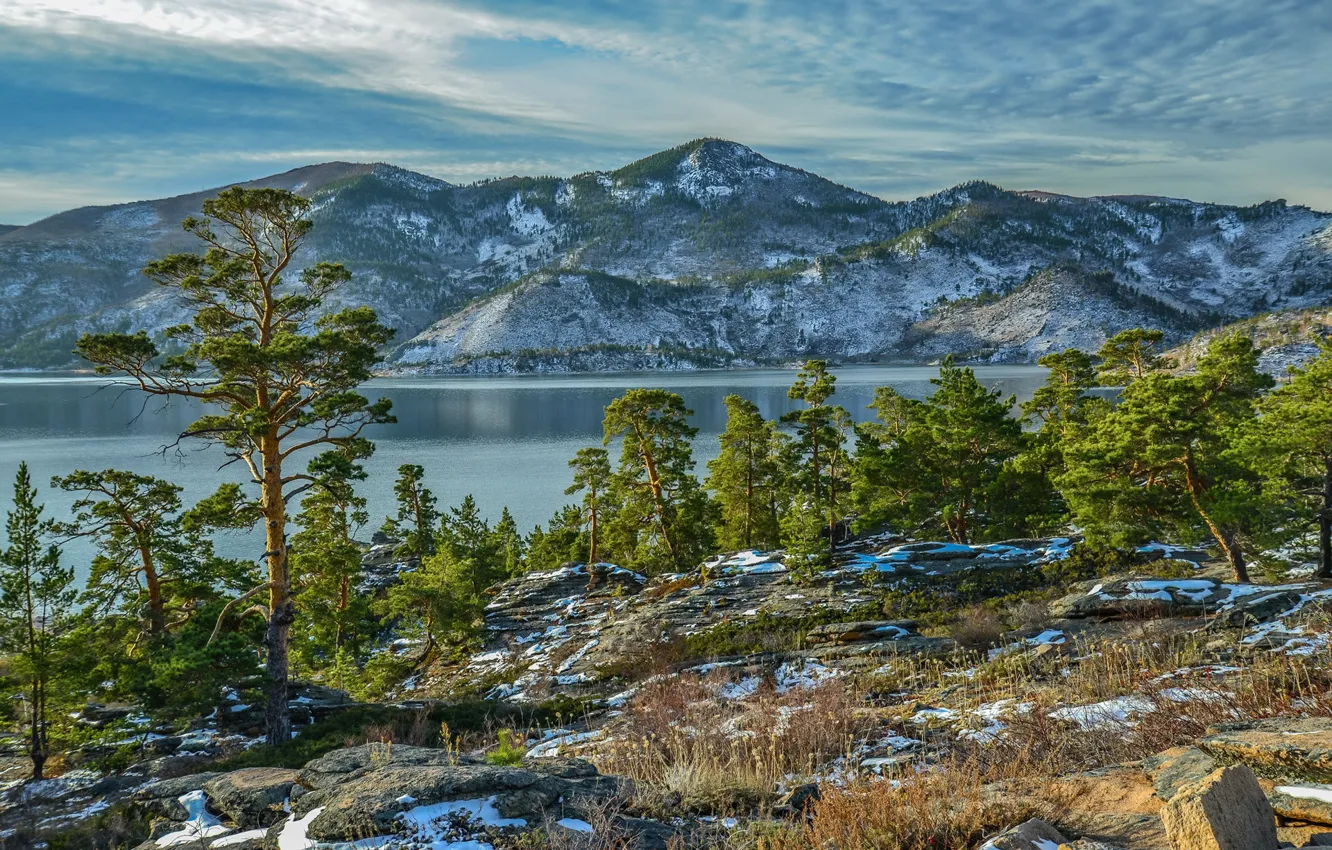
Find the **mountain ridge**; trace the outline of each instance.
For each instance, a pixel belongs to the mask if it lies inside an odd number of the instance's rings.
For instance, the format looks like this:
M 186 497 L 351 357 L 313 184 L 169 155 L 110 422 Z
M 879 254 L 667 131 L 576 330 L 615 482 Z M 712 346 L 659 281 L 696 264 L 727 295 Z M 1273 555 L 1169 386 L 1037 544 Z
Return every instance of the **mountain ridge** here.
M 984 299 L 991 342 L 975 349 L 997 359 L 1035 359 L 1072 323 L 1094 323 L 1093 332 L 1076 335 L 1088 346 L 1126 321 L 1166 318 L 1164 329 L 1177 341 L 1204 327 L 1274 309 L 1316 306 L 1332 299 L 1332 216 L 1280 201 L 1240 207 L 1144 196 L 1077 197 L 1038 190 L 1009 190 L 974 180 L 909 201 L 888 201 L 767 158 L 742 144 L 701 138 L 613 169 L 560 177 L 502 177 L 458 185 L 383 163 L 321 162 L 239 185 L 283 187 L 310 196 L 315 227 L 300 264 L 326 259 L 344 261 L 354 280 L 330 307 L 366 302 L 399 331 L 390 355 L 390 369 L 448 372 L 485 359 L 498 368 L 540 368 L 532 352 L 622 351 L 627 368 L 641 368 L 656 352 L 675 351 L 667 368 L 689 368 L 692 351 L 708 365 L 779 361 L 817 355 L 840 361 L 933 359 L 954 337 L 958 303 Z M 137 272 L 148 259 L 173 251 L 198 249 L 178 225 L 217 189 L 163 199 L 72 210 L 0 234 L 0 367 L 68 366 L 71 341 L 82 331 L 146 325 L 153 331 L 182 320 L 182 311 Z M 1058 265 L 1071 280 L 1098 281 L 1098 296 L 1065 281 L 1059 298 L 1034 301 L 1023 285 Z M 1085 308 L 1099 297 L 1140 305 L 1106 314 Z M 615 358 L 599 356 L 597 368 L 616 368 Z

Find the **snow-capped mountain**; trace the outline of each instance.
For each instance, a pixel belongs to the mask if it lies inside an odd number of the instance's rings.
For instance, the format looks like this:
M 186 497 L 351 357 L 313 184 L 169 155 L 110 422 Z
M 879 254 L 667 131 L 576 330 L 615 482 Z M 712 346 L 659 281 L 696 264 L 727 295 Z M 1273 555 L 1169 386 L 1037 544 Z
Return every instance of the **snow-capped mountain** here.
M 1321 305 L 1332 300 L 1332 216 L 1277 201 L 1241 208 L 1154 197 L 1077 198 L 970 183 L 913 201 L 890 203 L 765 158 L 741 144 L 705 138 L 616 169 L 561 178 L 506 178 L 458 186 L 390 166 L 328 162 L 246 184 L 288 187 L 313 199 L 315 224 L 306 261 L 338 260 L 353 269 L 353 284 L 338 300 L 372 305 L 399 333 L 390 360 L 398 368 L 424 371 L 680 367 L 788 360 L 815 354 L 835 359 L 931 360 L 947 352 L 1021 361 L 1067 345 L 1094 347 L 1109 333 L 1136 324 L 1160 325 L 1180 340 L 1194 330 L 1276 308 Z M 94 328 L 162 327 L 182 320 L 181 309 L 137 272 L 149 258 L 195 247 L 178 225 L 210 192 L 163 200 L 71 211 L 0 235 L 0 366 L 64 365 L 76 334 Z

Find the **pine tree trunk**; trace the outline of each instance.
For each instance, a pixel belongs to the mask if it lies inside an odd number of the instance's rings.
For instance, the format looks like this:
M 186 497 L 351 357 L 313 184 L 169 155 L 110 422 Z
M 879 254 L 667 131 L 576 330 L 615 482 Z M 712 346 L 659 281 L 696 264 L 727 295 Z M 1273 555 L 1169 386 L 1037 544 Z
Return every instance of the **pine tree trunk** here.
M 32 698 L 30 752 L 30 756 L 32 763 L 32 781 L 41 781 L 44 777 L 44 766 L 46 759 L 42 719 L 45 713 L 43 689 L 40 680 L 34 679 L 32 683 Z
M 270 585 L 268 626 L 264 640 L 267 652 L 266 670 L 270 682 L 265 715 L 269 746 L 276 746 L 291 739 L 291 726 L 288 698 L 290 628 L 295 618 L 295 605 L 291 598 L 285 532 L 286 508 L 282 493 L 281 461 L 274 439 L 270 449 L 264 452 L 263 506 L 265 515 L 266 549 Z
M 1248 583 L 1250 579 L 1241 546 L 1232 538 L 1227 541 L 1226 554 L 1235 575 L 1236 581 L 1242 583 Z
M 150 547 L 142 543 L 139 548 L 149 600 L 149 631 L 150 635 L 156 636 L 165 631 L 165 623 L 164 600 L 160 582 Z
M 598 562 L 598 509 L 596 501 L 596 494 L 593 490 L 591 495 L 590 518 L 589 562 L 589 566 Z

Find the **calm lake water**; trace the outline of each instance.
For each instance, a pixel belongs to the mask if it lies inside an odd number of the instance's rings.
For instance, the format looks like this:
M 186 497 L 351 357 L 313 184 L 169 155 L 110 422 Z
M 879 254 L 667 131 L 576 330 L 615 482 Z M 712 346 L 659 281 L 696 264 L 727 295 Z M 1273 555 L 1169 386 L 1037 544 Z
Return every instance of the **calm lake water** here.
M 570 499 L 562 494 L 569 481 L 567 462 L 579 448 L 600 443 L 603 407 L 628 387 L 664 387 L 680 393 L 694 412 L 693 424 L 700 429 L 695 450 L 699 474 L 718 450 L 717 436 L 725 426 L 724 396 L 734 392 L 754 400 L 766 416 L 774 417 L 796 406 L 784 395 L 795 374 L 790 370 L 739 370 L 690 373 L 383 379 L 370 383 L 366 395 L 391 397 L 398 423 L 371 431 L 378 452 L 366 465 L 371 477 L 360 488 L 369 501 L 372 522 L 364 537 L 393 509 L 392 484 L 398 465 L 414 462 L 425 466 L 427 482 L 443 504 L 455 504 L 470 492 L 491 520 L 507 505 L 523 529 L 546 522 L 555 509 Z M 220 453 L 188 444 L 163 455 L 160 450 L 197 416 L 197 406 L 180 403 L 167 405 L 95 378 L 0 374 L 0 513 L 12 506 L 12 480 L 20 460 L 27 460 L 50 515 L 64 519 L 73 498 L 48 487 L 51 477 L 80 469 L 122 468 L 169 479 L 183 486 L 187 500 L 200 498 L 241 473 L 235 466 L 219 470 Z M 872 418 L 866 408 L 876 386 L 889 385 L 910 396 L 925 397 L 938 370 L 932 367 L 839 367 L 836 400 L 858 419 Z M 1032 366 L 988 366 L 975 369 L 981 381 L 1024 399 L 1043 381 L 1044 369 Z M 221 548 L 232 556 L 260 555 L 263 546 L 253 535 L 238 534 L 222 542 Z M 65 547 L 82 575 L 90 548 L 77 541 Z

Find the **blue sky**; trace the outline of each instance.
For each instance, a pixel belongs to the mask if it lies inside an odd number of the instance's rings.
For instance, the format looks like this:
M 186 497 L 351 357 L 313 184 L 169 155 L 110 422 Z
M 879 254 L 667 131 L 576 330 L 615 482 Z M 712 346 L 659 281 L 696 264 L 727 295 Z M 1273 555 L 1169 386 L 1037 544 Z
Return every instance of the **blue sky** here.
M 69 207 L 172 195 L 328 160 L 386 161 L 457 182 L 511 174 L 567 174 L 612 167 L 701 135 L 733 138 L 777 159 L 887 198 L 909 198 L 970 179 L 1077 194 L 1154 193 L 1240 204 L 1278 197 L 1332 210 L 1332 13 L 1325 0 L 1126 0 L 1110 3 L 1069 0 L 911 0 L 597 0 L 456 2 L 407 0 L 0 0 L 0 222 L 25 223 Z

